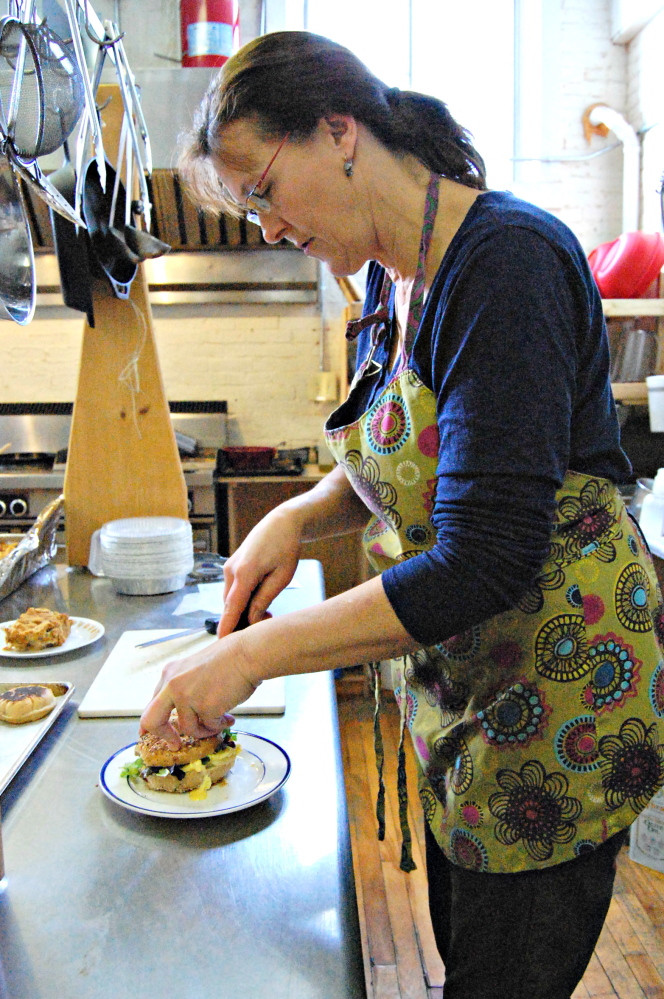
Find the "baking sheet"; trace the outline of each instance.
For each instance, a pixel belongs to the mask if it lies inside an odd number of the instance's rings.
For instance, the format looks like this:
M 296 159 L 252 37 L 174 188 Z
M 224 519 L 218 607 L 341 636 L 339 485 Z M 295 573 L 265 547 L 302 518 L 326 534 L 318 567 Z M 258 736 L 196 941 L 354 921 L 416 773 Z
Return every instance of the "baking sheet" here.
M 128 630 L 121 635 L 78 708 L 79 717 L 139 717 L 151 699 L 164 665 L 171 661 L 190 656 L 216 641 L 216 637 L 204 632 L 183 637 L 164 644 L 141 649 L 135 647 L 143 642 L 169 634 L 176 634 L 180 629 Z M 247 701 L 233 709 L 235 715 L 268 715 L 283 714 L 285 710 L 285 679 L 281 677 L 264 681 Z
M 70 683 L 46 682 L 39 680 L 0 683 L 0 694 L 14 687 L 39 685 L 51 688 L 56 698 L 55 708 L 46 716 L 34 722 L 17 725 L 0 722 L 0 792 L 1 794 L 53 724 L 74 692 L 74 685 Z

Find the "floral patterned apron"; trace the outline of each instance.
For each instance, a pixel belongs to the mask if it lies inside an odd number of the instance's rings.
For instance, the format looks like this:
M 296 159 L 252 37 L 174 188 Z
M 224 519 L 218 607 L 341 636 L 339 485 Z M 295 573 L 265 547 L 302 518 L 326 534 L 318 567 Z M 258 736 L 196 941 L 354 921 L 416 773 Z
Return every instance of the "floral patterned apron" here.
M 664 783 L 664 607 L 649 552 L 616 487 L 606 479 L 568 471 L 558 495 L 548 558 L 535 582 L 517 606 L 433 647 L 423 648 L 396 664 L 395 693 L 401 711 L 402 729 L 409 728 L 418 762 L 420 796 L 426 818 L 440 847 L 452 862 L 478 872 L 506 873 L 554 865 L 577 857 L 629 825 Z M 428 190 L 418 269 L 403 349 L 389 384 L 359 420 L 334 430 L 327 423 L 325 440 L 353 487 L 373 515 L 363 535 L 367 556 L 377 572 L 431 548 L 437 539 L 430 518 L 434 502 L 439 439 L 435 397 L 408 364 L 423 307 L 425 261 L 437 206 L 438 179 L 433 176 Z M 379 312 L 349 325 L 349 336 L 372 324 L 372 349 L 350 388 L 351 399 L 359 380 L 375 371 L 374 348 L 386 335 L 390 281 L 385 277 Z M 402 867 L 411 870 L 403 749 L 400 745 L 399 796 L 403 834 Z M 382 772 L 382 748 L 376 711 L 377 757 Z

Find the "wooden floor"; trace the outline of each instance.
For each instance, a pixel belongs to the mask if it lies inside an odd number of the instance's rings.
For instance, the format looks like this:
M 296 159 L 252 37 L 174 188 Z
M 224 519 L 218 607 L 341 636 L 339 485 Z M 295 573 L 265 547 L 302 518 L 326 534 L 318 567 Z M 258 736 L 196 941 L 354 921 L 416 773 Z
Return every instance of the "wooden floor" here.
M 400 842 L 396 793 L 396 758 L 399 718 L 391 695 L 385 695 L 382 725 L 386 764 L 387 818 L 385 842 L 376 840 L 374 810 L 377 782 L 373 750 L 372 703 L 359 676 L 355 682 L 350 677 L 337 683 L 341 737 L 368 999 L 443 999 L 444 969 L 434 942 L 428 914 L 423 855 L 424 844 L 423 823 L 416 789 L 415 764 L 409 751 L 407 763 L 411 829 L 417 870 L 408 875 L 399 870 Z M 664 875 L 630 861 L 625 848 L 619 855 L 614 894 L 606 923 L 583 979 L 573 994 L 573 999 L 664 999 Z

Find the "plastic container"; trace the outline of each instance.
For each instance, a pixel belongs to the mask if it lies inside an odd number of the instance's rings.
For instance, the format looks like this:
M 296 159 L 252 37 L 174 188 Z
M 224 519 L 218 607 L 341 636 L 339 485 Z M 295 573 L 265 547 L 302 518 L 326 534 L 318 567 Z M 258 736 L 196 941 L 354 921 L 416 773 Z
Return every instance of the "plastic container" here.
M 630 842 L 629 855 L 630 859 L 657 871 L 664 873 L 664 792 L 660 790 L 639 815 L 630 828 Z
M 664 468 L 659 468 L 653 482 L 652 492 L 644 496 L 639 524 L 649 545 L 658 555 L 664 544 Z
M 153 595 L 179 590 L 185 585 L 187 577 L 194 564 L 192 531 L 191 524 L 184 519 L 165 517 L 136 517 L 108 522 L 92 535 L 88 567 L 93 574 L 110 578 L 119 593 L 134 595 Z
M 128 595 L 156 595 L 181 590 L 185 585 L 188 573 L 173 576 L 155 579 L 143 578 L 139 579 L 110 577 L 117 593 Z
M 646 378 L 646 382 L 648 394 L 649 419 L 651 432 L 664 432 L 664 375 L 653 375 Z

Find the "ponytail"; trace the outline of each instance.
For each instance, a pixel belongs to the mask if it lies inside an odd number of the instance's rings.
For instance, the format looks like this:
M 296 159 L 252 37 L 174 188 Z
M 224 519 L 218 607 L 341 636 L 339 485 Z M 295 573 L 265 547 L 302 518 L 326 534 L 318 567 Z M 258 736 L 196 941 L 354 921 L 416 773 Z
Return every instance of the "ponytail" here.
M 449 111 L 447 105 L 434 97 L 411 91 L 404 92 L 394 88 L 385 90 L 385 97 L 390 110 L 387 133 L 376 136 L 395 152 L 409 152 L 433 171 L 467 186 L 481 190 L 486 190 L 486 174 L 484 161 L 471 143 L 469 132 L 458 124 Z

